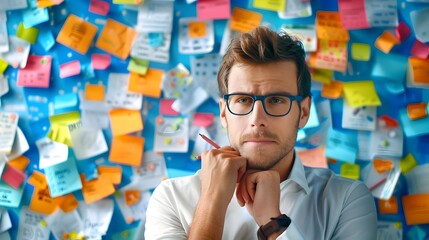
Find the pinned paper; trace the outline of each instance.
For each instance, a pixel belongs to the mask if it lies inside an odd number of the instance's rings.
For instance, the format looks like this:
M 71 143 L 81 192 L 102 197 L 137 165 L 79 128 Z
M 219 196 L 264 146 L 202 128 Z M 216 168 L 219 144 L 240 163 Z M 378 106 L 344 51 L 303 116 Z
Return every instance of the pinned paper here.
M 113 135 L 116 136 L 122 135 L 143 130 L 143 124 L 141 112 L 137 110 L 117 109 L 112 109 L 109 114 L 110 116 L 110 123 Z
M 206 20 L 207 19 L 229 19 L 231 14 L 230 11 L 230 0 L 201 0 L 197 2 L 197 15 L 198 19 Z
M 374 82 L 369 80 L 367 81 L 363 81 L 351 82 L 343 83 L 345 99 L 348 101 L 349 105 L 353 107 L 370 106 L 380 106 L 381 102 L 375 89 Z
M 85 159 L 96 156 L 108 151 L 108 147 L 105 139 L 101 129 L 98 129 L 83 127 L 82 122 L 78 121 L 80 122 L 73 123 L 68 126 L 70 133 L 72 143 L 72 147 L 76 157 L 79 160 Z
M 422 102 L 420 103 L 416 103 L 408 104 L 407 107 L 407 113 L 410 119 L 413 120 L 419 119 L 427 117 L 428 113 L 427 112 L 427 103 Z
M 50 193 L 52 197 L 56 197 L 64 195 L 73 192 L 82 188 L 82 183 L 80 182 L 78 170 L 76 164 L 76 159 L 69 157 L 66 161 L 46 168 L 44 169 Z
M 35 212 L 28 209 L 28 206 L 22 206 L 20 209 L 19 222 L 17 239 L 26 239 L 29 235 L 29 233 L 37 233 L 37 235 L 38 239 L 43 240 L 48 240 L 49 238 L 50 231 L 48 227 L 42 225 L 41 222 L 44 221 L 45 215 L 38 213 Z
M 166 117 L 158 116 L 156 122 L 155 130 L 154 151 L 169 152 L 188 152 L 189 136 L 189 122 L 188 118 L 178 118 Z
M 140 33 L 144 32 L 147 33 L 156 33 L 154 32 L 171 33 L 173 27 L 174 9 L 174 1 L 147 1 L 138 7 L 138 17 L 137 21 L 138 23 L 135 29 Z
M 336 41 L 345 42 L 349 42 L 349 36 L 348 31 L 342 28 L 340 15 L 336 12 L 321 11 L 317 11 L 316 20 L 317 36 L 319 39 Z
M 377 108 L 368 106 L 356 107 L 354 108 L 349 105 L 347 101 L 343 101 L 342 122 L 342 127 L 346 129 L 350 129 L 366 131 L 371 131 L 375 130 L 376 126 Z
M 134 29 L 115 20 L 109 18 L 104 26 L 104 27 L 98 38 L 95 46 L 117 57 L 122 59 L 126 59 L 130 52 L 132 44 L 137 35 L 137 33 Z
M 67 160 L 68 156 L 68 146 L 64 144 L 56 142 L 53 141 L 46 137 L 36 141 L 36 143 L 39 153 L 40 157 L 39 162 L 39 168 L 42 169 L 61 163 Z
M 76 60 L 69 62 L 60 65 L 60 78 L 64 78 L 77 75 L 80 74 L 81 70 L 81 66 L 80 61 Z
M 106 16 L 108 13 L 110 8 L 110 4 L 107 2 L 96 0 L 92 0 L 90 1 L 89 12 L 90 12 L 101 15 Z
M 195 18 L 180 18 L 179 23 L 179 52 L 186 54 L 199 54 L 208 53 L 213 50 L 214 42 L 214 29 L 213 20 L 206 20 L 202 21 Z
M 142 107 L 142 103 L 143 95 L 139 93 L 133 93 L 128 91 L 129 79 L 129 74 L 110 73 L 107 86 L 108 87 L 105 99 L 105 101 L 109 107 L 116 108 L 123 108 L 136 110 L 140 110 Z
M 326 145 L 325 154 L 327 158 L 331 158 L 342 161 L 350 163 L 355 163 L 357 155 L 358 147 L 357 135 L 351 132 L 341 131 L 330 129 Z
M 0 112 L 0 154 L 2 153 L 7 154 L 11 153 L 18 126 L 18 121 L 19 115 L 15 113 Z
M 131 190 L 125 190 L 125 196 L 126 204 L 129 206 L 134 204 L 140 201 L 140 192 L 139 190 L 135 190 L 129 189 Z
M 58 42 L 82 54 L 86 54 L 92 42 L 94 37 L 97 32 L 97 27 L 94 25 L 70 13 L 64 24 L 56 40 Z
M 375 42 L 375 46 L 380 50 L 386 54 L 390 52 L 390 51 L 394 46 L 395 45 L 399 43 L 399 41 L 393 34 L 388 31 L 384 31 L 376 40 Z
M 365 5 L 365 1 L 364 0 L 352 1 L 345 0 L 341 0 L 339 1 L 338 2 L 338 6 L 339 12 L 341 19 L 341 24 L 343 28 L 348 29 L 360 29 L 369 28 L 370 26 L 367 20 Z
M 17 85 L 27 87 L 33 87 L 48 88 L 50 83 L 50 76 L 52 60 L 52 56 L 38 56 L 32 55 L 28 57 L 28 58 L 26 67 L 18 70 Z
M 177 66 L 171 69 L 165 73 L 162 83 L 162 89 L 165 98 L 176 99 L 182 97 L 186 92 L 193 80 L 190 76 L 190 72 L 183 64 L 179 63 Z
M 342 163 L 341 166 L 340 170 L 340 174 L 342 177 L 358 180 L 360 175 L 360 167 L 358 164 Z
M 160 98 L 161 94 L 161 85 L 164 72 L 159 69 L 149 68 L 146 74 L 144 75 L 139 74 L 131 72 L 129 81 L 128 90 L 132 92 L 139 93 L 143 95 L 152 97 L 156 98 Z
M 230 28 L 233 30 L 241 32 L 248 32 L 252 30 L 260 25 L 262 20 L 262 14 L 256 12 L 241 8 L 235 7 L 233 10 L 233 12 L 231 17 Z
M 429 32 L 427 26 L 428 21 L 429 23 L 429 8 L 423 8 L 410 12 L 410 14 L 411 20 L 414 32 L 417 39 L 418 40 L 422 42 L 429 42 Z
M 86 100 L 95 101 L 103 101 L 104 99 L 105 91 L 105 87 L 104 85 L 92 84 L 86 84 L 85 87 L 85 98 Z
M 7 61 L 13 68 L 25 68 L 29 54 L 31 45 L 29 42 L 22 40 L 19 38 L 14 36 L 10 36 L 9 39 L 9 51 L 5 53 L 0 53 L 0 57 Z
M 385 0 L 381 1 L 365 1 L 365 5 L 367 18 L 370 26 L 375 27 L 396 27 L 398 23 L 398 4 L 397 0 Z
M 99 165 L 98 170 L 99 175 L 104 175 L 101 177 L 105 177 L 110 179 L 111 183 L 117 185 L 121 183 L 122 173 L 122 168 L 119 166 L 100 166 Z
M 21 22 L 18 27 L 17 31 L 16 36 L 31 43 L 31 44 L 35 44 L 36 41 L 38 36 L 39 31 L 37 28 L 31 27 L 28 28 L 24 27 L 24 26 L 23 22 Z
M 310 17 L 312 14 L 312 10 L 311 3 L 310 1 L 292 0 L 288 0 L 286 5 L 285 3 L 285 8 L 280 11 L 277 11 L 279 18 L 284 19 L 291 19 L 305 17 Z
M 407 195 L 402 197 L 402 202 L 406 221 L 407 225 L 425 224 L 429 224 L 429 194 L 425 193 L 423 194 L 419 194 Z
M 125 135 L 120 136 L 112 138 L 111 148 L 109 157 L 109 161 L 111 162 L 128 165 L 137 166 L 141 164 L 143 154 L 144 146 L 145 139 L 141 137 L 135 136 Z
M 7 184 L 2 181 L 0 181 L 0 192 L 2 192 L 2 196 L 0 199 L 0 206 L 7 207 L 17 208 L 20 204 L 22 197 L 24 188 L 23 184 L 20 188 L 16 189 Z
M 166 63 L 169 62 L 170 54 L 171 36 L 171 32 L 164 32 L 159 34 L 162 34 L 162 45 L 158 46 L 152 46 L 153 42 L 153 36 L 149 36 L 150 33 L 144 32 L 139 32 L 133 44 L 131 52 L 131 56 L 136 58 L 149 60 L 150 61 Z M 161 44 L 161 42 L 157 40 L 156 45 Z M 157 1 L 156 4 L 160 4 Z
M 102 199 L 114 193 L 115 189 L 113 185 L 110 181 L 108 177 L 100 177 L 96 179 L 90 181 L 86 181 L 85 178 L 84 174 L 81 174 L 82 188 L 82 193 L 86 204 L 90 204 L 97 201 Z
M 380 214 L 397 214 L 398 212 L 398 203 L 397 198 L 396 196 L 392 196 L 392 197 L 386 200 L 382 199 L 378 199 L 378 207 Z
M 371 53 L 371 49 L 370 45 L 362 43 L 352 43 L 352 57 L 354 60 L 367 61 L 370 59 Z

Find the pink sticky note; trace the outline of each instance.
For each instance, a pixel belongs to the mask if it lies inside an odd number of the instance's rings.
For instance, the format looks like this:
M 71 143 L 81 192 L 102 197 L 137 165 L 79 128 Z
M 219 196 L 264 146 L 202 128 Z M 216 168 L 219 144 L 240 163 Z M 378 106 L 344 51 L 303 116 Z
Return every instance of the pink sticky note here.
M 111 55 L 105 54 L 93 54 L 91 55 L 92 63 L 92 68 L 95 70 L 104 70 L 108 68 L 110 66 L 111 62 Z
M 231 15 L 230 6 L 230 0 L 198 0 L 197 3 L 197 15 L 198 19 L 206 20 L 207 19 L 229 19 Z
M 33 87 L 48 88 L 49 86 L 50 75 L 52 59 L 50 56 L 39 56 L 29 55 L 27 62 L 26 67 L 18 71 L 17 84 L 19 86 L 29 87 Z
M 409 27 L 403 22 L 400 22 L 396 28 L 395 32 L 396 34 L 397 39 L 401 42 L 402 42 L 410 35 L 411 31 Z
M 368 23 L 366 15 L 365 5 L 365 1 L 363 0 L 339 0 L 338 2 L 338 6 L 341 20 L 341 24 L 344 29 L 360 29 L 369 28 L 370 26 Z
M 194 126 L 207 127 L 211 125 L 213 123 L 214 119 L 214 114 L 210 113 L 195 113 L 193 123 Z
M 60 65 L 60 78 L 64 78 L 77 75 L 80 74 L 81 68 L 80 61 L 76 60 L 63 64 Z
M 169 99 L 161 99 L 160 102 L 160 114 L 164 115 L 173 116 L 178 116 L 179 114 L 179 113 L 175 111 L 172 107 L 172 103 L 173 104 L 175 100 Z
M 13 167 L 9 166 L 7 166 L 2 175 L 2 181 L 6 182 L 6 183 L 15 188 L 19 188 L 24 181 L 26 177 L 26 175 L 21 171 Z
M 410 52 L 411 52 L 411 54 L 419 58 L 425 59 L 428 57 L 429 53 L 429 47 L 427 44 L 423 43 L 418 40 L 417 39 L 414 43 Z
M 89 11 L 93 13 L 101 15 L 106 16 L 109 11 L 110 7 L 110 4 L 107 2 L 96 0 L 91 0 L 90 2 Z

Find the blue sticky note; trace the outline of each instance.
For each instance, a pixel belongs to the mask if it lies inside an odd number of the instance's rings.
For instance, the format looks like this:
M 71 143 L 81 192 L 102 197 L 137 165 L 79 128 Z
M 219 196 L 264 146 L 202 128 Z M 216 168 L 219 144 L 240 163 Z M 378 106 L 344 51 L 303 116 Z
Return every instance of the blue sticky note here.
M 0 180 L 0 206 L 7 207 L 13 207 L 15 208 L 19 206 L 22 198 L 23 193 L 24 185 L 21 185 L 21 187 L 17 189 L 16 189 Z
M 85 175 L 85 179 L 88 181 L 99 178 L 98 177 L 98 173 L 97 166 L 96 164 L 87 164 L 85 167 L 84 173 Z
M 41 45 L 43 49 L 47 52 L 48 51 L 54 46 L 55 42 L 54 36 L 53 36 L 52 32 L 48 29 L 41 29 L 41 31 L 39 31 L 39 34 L 37 40 L 37 44 Z
M 355 163 L 357 157 L 358 149 L 358 143 L 357 134 L 354 132 L 337 131 L 339 130 L 330 129 L 327 140 L 325 152 L 326 157 L 335 159 L 341 161 L 351 163 Z
M 429 117 L 427 116 L 424 118 L 415 120 L 411 120 L 408 116 L 406 108 L 399 110 L 400 120 L 406 137 L 414 137 L 429 134 Z
M 310 113 L 309 118 L 307 122 L 307 123 L 303 129 L 311 128 L 319 126 L 319 120 L 317 110 L 315 106 L 316 106 L 314 102 L 312 102 L 312 106 L 314 106 L 310 108 Z
M 81 70 L 84 77 L 84 79 L 91 79 L 95 77 L 95 73 L 92 67 L 91 68 L 91 64 L 84 64 L 82 65 L 81 66 Z
M 57 95 L 55 96 L 54 101 L 54 112 L 57 113 L 62 111 L 63 110 L 72 109 L 76 107 L 78 103 L 78 98 L 77 94 L 73 93 L 67 93 L 69 94 Z
M 150 46 L 154 47 L 158 47 L 163 45 L 163 33 L 148 33 L 148 42 Z
M 385 54 L 381 52 L 377 52 L 375 64 L 372 71 L 372 76 L 376 77 L 385 78 L 393 81 L 400 82 L 405 82 L 406 71 L 408 64 L 408 59 L 405 55 L 393 54 Z
M 29 28 L 44 22 L 46 22 L 49 20 L 49 16 L 47 8 L 33 8 L 31 9 L 27 9 L 22 12 L 23 22 L 25 28 Z
M 80 189 L 82 188 L 82 184 L 80 178 L 76 165 L 76 159 L 69 157 L 66 161 L 52 166 L 44 169 L 50 191 L 51 197 L 56 197 L 64 195 Z

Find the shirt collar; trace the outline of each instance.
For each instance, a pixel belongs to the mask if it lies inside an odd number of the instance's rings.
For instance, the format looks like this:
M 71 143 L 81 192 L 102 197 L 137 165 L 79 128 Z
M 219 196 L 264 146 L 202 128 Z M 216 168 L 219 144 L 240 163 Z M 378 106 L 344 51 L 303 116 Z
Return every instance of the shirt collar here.
M 284 181 L 281 184 L 282 187 L 288 183 L 289 181 L 293 181 L 294 182 L 303 189 L 306 193 L 307 194 L 309 193 L 309 189 L 308 182 L 306 178 L 304 167 L 302 164 L 301 160 L 296 152 L 294 152 L 294 160 L 292 168 L 288 178 Z

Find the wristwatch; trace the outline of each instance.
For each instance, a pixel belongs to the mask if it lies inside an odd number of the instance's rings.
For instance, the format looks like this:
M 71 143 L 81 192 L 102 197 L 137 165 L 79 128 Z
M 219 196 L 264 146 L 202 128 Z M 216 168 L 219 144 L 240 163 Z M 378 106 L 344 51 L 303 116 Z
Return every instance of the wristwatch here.
M 285 214 L 281 214 L 280 216 L 272 218 L 271 219 L 267 224 L 263 225 L 258 229 L 257 234 L 258 240 L 267 240 L 270 235 L 281 230 L 282 229 L 286 228 L 290 225 L 291 221 L 291 219 Z

